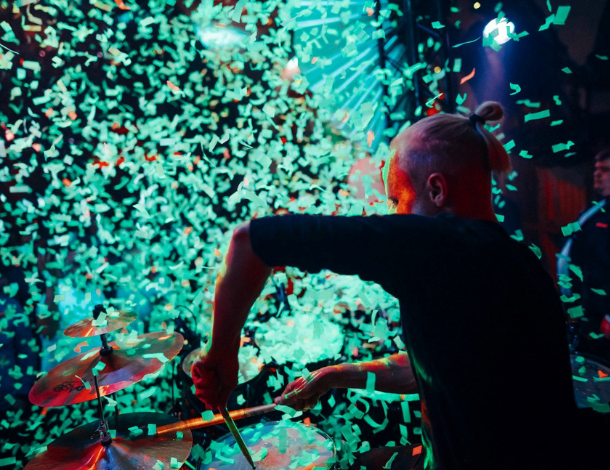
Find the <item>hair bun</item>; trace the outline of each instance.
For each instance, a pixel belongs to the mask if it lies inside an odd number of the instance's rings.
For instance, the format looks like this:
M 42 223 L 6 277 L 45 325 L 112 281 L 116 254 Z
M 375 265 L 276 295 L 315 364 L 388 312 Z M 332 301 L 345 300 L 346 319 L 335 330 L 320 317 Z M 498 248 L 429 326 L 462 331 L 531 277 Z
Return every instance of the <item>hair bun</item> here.
M 503 107 L 497 102 L 493 101 L 488 101 L 481 104 L 477 109 L 475 114 L 476 114 L 486 121 L 497 121 L 501 120 L 504 115 Z

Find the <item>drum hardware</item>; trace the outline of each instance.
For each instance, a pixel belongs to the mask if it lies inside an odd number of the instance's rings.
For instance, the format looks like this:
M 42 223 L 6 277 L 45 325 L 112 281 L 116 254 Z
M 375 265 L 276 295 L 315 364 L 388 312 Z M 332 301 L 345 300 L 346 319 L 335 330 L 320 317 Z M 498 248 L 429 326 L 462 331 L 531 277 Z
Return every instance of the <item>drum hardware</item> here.
M 607 408 L 610 403 L 610 367 L 599 358 L 591 355 L 579 353 L 570 355 L 571 362 L 573 381 L 576 403 L 579 408 Z
M 115 439 L 111 437 L 111 431 L 105 417 L 97 375 L 93 376 L 99 415 L 99 423 L 91 423 L 74 429 L 47 446 L 47 450 L 34 457 L 26 466 L 27 470 L 72 469 L 76 470 L 130 468 L 151 468 L 159 462 L 170 467 L 179 458 L 182 464 L 189 455 L 192 442 L 192 436 L 188 428 L 183 428 L 179 431 L 166 430 L 163 438 L 149 431 L 158 425 L 169 426 L 173 418 L 154 413 L 140 413 L 115 416 Z M 97 440 L 93 441 L 92 433 L 99 436 Z M 144 433 L 144 426 L 149 433 Z

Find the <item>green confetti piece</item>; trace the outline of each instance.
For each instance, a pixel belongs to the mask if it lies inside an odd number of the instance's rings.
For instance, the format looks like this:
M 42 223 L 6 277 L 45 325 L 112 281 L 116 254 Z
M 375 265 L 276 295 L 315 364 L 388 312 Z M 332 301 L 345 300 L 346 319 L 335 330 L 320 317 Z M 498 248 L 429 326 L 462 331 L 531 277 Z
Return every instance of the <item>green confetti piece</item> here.
M 572 74 L 572 72 L 570 68 L 568 67 L 566 67 L 562 69 L 562 73 L 563 72 L 567 74 Z
M 170 468 L 175 469 L 180 469 L 182 466 L 182 462 L 177 460 L 175 457 L 172 457 L 170 461 Z
M 285 454 L 287 449 L 288 433 L 287 429 L 282 427 L 279 431 L 279 453 L 281 454 Z
M 529 247 L 536 256 L 540 259 L 542 256 L 542 252 L 539 247 L 532 243 Z
M 525 150 L 522 150 L 519 154 L 522 158 L 529 159 L 530 159 L 534 156 L 530 154 Z
M 147 390 L 137 395 L 139 400 L 143 400 L 147 399 L 156 393 L 158 388 L 155 385 Z
M 605 61 L 609 59 L 608 56 L 601 55 L 597 55 L 596 53 L 595 57 L 601 60 Z
M 288 415 L 292 418 L 294 418 L 299 412 L 296 410 L 288 406 L 284 405 L 276 405 L 275 409 L 284 413 Z
M 583 310 L 582 306 L 576 306 L 567 310 L 568 315 L 573 319 L 579 318 L 584 316 Z
M 565 25 L 566 20 L 571 9 L 571 6 L 559 6 L 555 15 L 553 22 L 554 25 Z
M 137 426 L 133 426 L 129 428 L 128 429 L 128 430 L 132 435 L 137 436 L 143 434 L 144 432 L 142 429 Z
M 148 354 L 143 354 L 142 358 L 143 357 L 147 359 L 156 359 L 160 361 L 162 363 L 166 363 L 169 361 L 166 356 L 162 353 L 146 353 Z
M 539 29 L 539 31 L 543 31 L 549 29 L 549 28 L 553 23 L 555 19 L 555 15 L 553 14 L 546 18 L 545 22 Z
M 521 91 L 521 87 L 517 84 L 508 83 L 512 91 L 513 89 L 513 93 L 510 93 L 510 95 L 515 95 Z
M 391 469 L 392 465 L 393 462 L 398 455 L 398 452 L 394 452 L 390 459 L 389 459 L 383 467 L 385 469 Z
M 583 377 L 576 376 L 572 376 L 573 380 L 581 382 L 588 382 L 588 379 Z
M 403 420 L 406 424 L 411 422 L 410 415 L 410 411 L 409 402 L 407 401 L 403 401 L 402 400 L 401 405 Z
M 558 121 L 552 121 L 550 125 L 552 127 L 559 125 L 560 125 L 565 121 L 561 120 L 556 120 Z
M 605 291 L 605 290 L 602 289 L 590 288 L 591 291 L 601 296 L 605 296 L 607 295 Z
M 202 419 L 205 421 L 210 421 L 214 419 L 214 412 L 211 410 L 207 410 L 202 413 Z
M 16 457 L 6 457 L 8 458 L 4 458 L 0 459 L 0 467 L 11 465 L 13 465 L 17 463 L 17 461 Z
M 275 116 L 276 112 L 276 110 L 274 106 L 268 103 L 266 103 L 263 107 L 263 112 L 268 116 L 271 118 L 272 118 Z
M 575 265 L 571 264 L 569 264 L 569 270 L 573 272 L 581 281 L 583 280 L 583 276 L 581 268 Z
M 437 21 L 435 21 L 431 23 L 433 29 L 440 29 L 445 28 L 445 25 Z
M 552 147 L 553 152 L 556 153 L 566 150 L 568 150 L 574 145 L 575 145 L 572 141 L 568 141 L 568 142 L 564 144 L 562 143 L 554 145 Z
M 580 231 L 581 229 L 580 225 L 578 222 L 574 222 L 560 228 L 564 236 L 568 236 L 575 232 Z
M 550 117 L 550 110 L 545 110 L 536 113 L 532 113 L 525 115 L 524 119 L 525 123 L 533 120 L 542 119 L 549 117 Z
M 148 424 L 148 435 L 151 436 L 156 435 L 157 431 L 156 425 L 154 424 Z
M 460 107 L 466 100 L 467 96 L 466 92 L 462 97 L 459 93 L 456 98 L 456 102 Z

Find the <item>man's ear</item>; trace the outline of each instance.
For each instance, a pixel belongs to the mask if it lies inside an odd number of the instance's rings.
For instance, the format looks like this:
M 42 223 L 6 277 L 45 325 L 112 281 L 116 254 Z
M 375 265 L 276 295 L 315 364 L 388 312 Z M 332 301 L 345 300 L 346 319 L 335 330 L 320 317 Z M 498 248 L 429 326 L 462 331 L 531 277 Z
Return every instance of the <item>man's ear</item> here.
M 432 173 L 428 178 L 426 185 L 426 190 L 428 193 L 430 201 L 437 207 L 441 208 L 447 205 L 448 199 L 448 187 L 447 180 L 443 174 L 439 173 Z

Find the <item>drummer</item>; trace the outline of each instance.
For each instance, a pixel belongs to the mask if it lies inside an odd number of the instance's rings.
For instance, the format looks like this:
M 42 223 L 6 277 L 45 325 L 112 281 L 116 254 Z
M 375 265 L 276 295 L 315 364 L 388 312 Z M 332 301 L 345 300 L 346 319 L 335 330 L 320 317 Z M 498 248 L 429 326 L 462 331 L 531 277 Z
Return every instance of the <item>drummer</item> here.
M 576 442 L 576 433 L 571 429 L 576 416 L 570 363 L 561 304 L 552 280 L 530 249 L 509 237 L 498 223 L 492 207 L 491 172 L 506 173 L 510 168 L 509 157 L 500 142 L 484 126 L 487 121 L 499 121 L 504 114 L 499 104 L 487 101 L 469 118 L 444 113 L 425 118 L 400 133 L 392 142 L 393 155 L 388 165 L 386 190 L 391 211 L 389 216 L 357 217 L 291 215 L 252 220 L 235 231 L 216 284 L 213 333 L 207 356 L 192 367 L 198 397 L 213 408 L 224 406 L 237 383 L 237 357 L 241 330 L 273 267 L 287 265 L 311 272 L 327 269 L 377 282 L 400 301 L 403 329 L 410 363 L 405 355 L 353 366 L 334 367 L 315 374 L 311 384 L 290 384 L 284 395 L 287 404 L 303 408 L 312 406 L 329 387 L 365 387 L 367 372 L 374 372 L 376 390 L 411 394 L 416 381 L 422 404 L 422 455 L 404 460 L 400 468 L 469 470 L 510 469 L 577 469 L 574 453 L 579 452 L 579 461 L 592 455 L 586 439 Z M 387 461 L 364 464 L 368 468 L 381 468 Z

